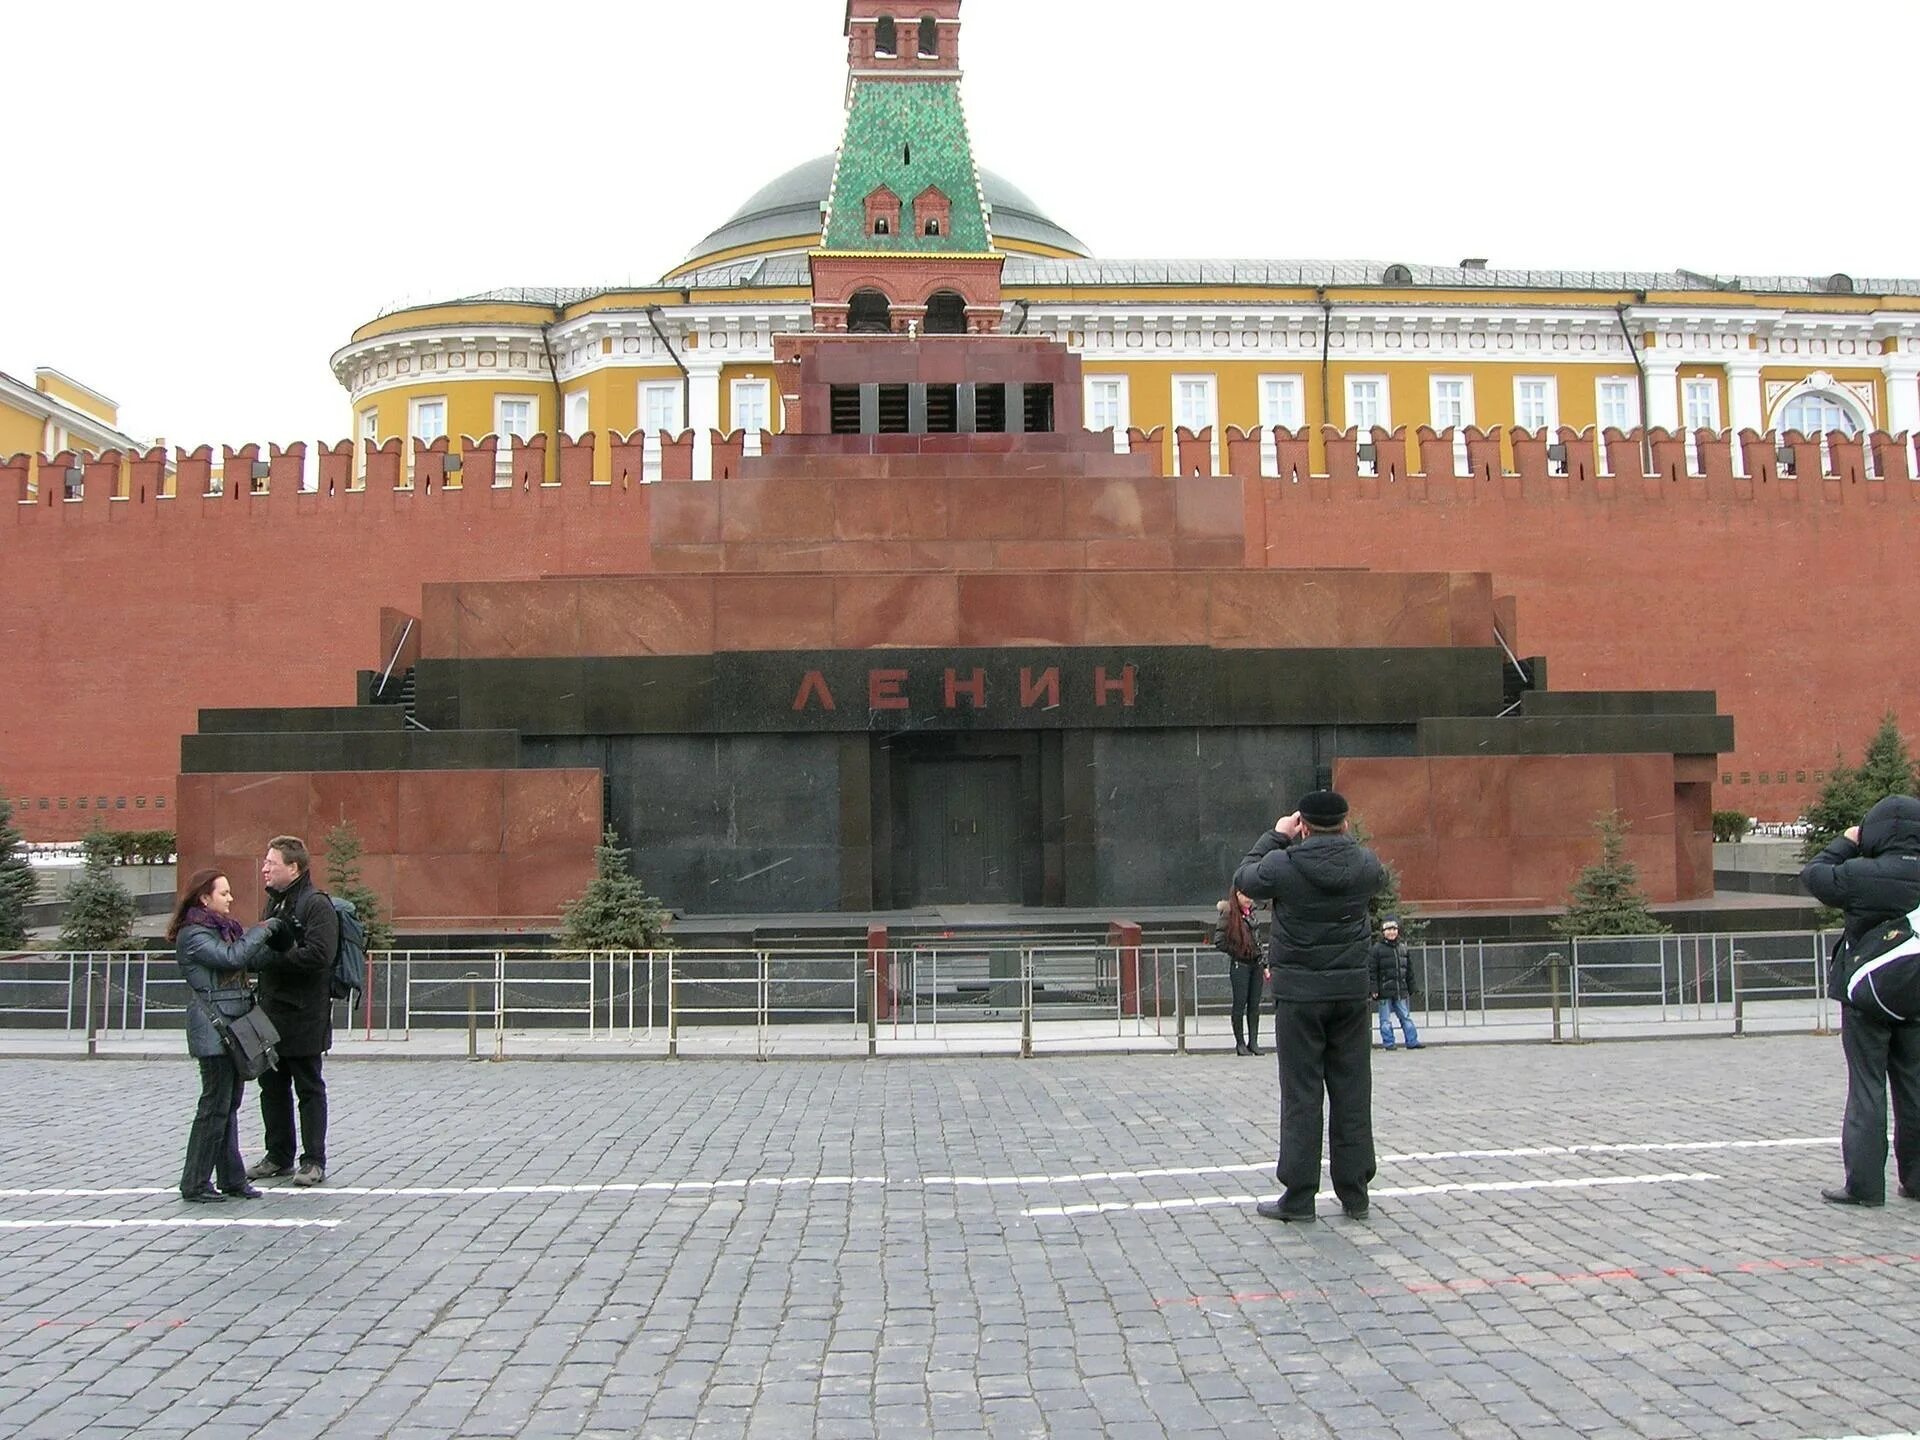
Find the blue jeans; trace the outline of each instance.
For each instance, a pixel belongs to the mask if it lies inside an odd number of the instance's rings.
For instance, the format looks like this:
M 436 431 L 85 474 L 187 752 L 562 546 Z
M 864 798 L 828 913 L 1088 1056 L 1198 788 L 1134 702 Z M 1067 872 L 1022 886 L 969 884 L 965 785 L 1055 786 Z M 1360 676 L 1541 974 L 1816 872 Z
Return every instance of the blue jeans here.
M 1419 1044 L 1418 1032 L 1410 1016 L 1405 998 L 1381 998 L 1378 1003 L 1379 1029 L 1383 1046 L 1393 1049 L 1394 1043 L 1390 1022 L 1392 1017 L 1397 1016 L 1406 1043 L 1410 1046 Z

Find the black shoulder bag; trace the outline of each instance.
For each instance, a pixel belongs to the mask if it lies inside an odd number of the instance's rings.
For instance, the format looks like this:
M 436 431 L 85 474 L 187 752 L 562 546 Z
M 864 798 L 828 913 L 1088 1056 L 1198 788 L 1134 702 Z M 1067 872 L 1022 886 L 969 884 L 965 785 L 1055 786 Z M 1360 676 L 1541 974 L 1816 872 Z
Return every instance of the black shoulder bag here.
M 281 1036 L 256 999 L 246 1012 L 236 1017 L 226 1017 L 209 998 L 190 986 L 190 1000 L 198 1002 L 242 1078 L 252 1080 L 278 1064 L 277 1044 Z

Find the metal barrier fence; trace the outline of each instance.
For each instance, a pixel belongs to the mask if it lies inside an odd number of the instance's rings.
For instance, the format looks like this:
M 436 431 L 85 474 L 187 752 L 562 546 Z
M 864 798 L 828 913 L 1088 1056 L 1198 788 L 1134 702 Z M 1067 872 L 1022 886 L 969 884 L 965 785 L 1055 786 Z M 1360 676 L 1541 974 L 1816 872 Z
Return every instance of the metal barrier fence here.
M 579 951 L 541 949 L 395 950 L 370 955 L 367 992 L 336 1007 L 336 1030 L 364 1040 L 394 1043 L 466 1029 L 467 1053 L 479 1058 L 538 1048 L 539 1035 L 659 1047 L 665 1054 L 906 1053 L 957 1048 L 1028 1054 L 1138 1040 L 1179 1050 L 1228 1038 L 1232 962 L 1206 945 L 1064 945 L 1035 940 L 964 941 L 904 949 Z M 1413 1017 L 1422 1030 L 1573 1041 L 1623 1034 L 1828 1031 L 1839 1019 L 1826 994 L 1827 932 L 1587 938 L 1569 942 L 1446 942 L 1412 947 Z M 99 1045 L 184 1028 L 186 991 L 170 952 L 40 953 L 0 959 L 0 1035 L 56 1034 Z

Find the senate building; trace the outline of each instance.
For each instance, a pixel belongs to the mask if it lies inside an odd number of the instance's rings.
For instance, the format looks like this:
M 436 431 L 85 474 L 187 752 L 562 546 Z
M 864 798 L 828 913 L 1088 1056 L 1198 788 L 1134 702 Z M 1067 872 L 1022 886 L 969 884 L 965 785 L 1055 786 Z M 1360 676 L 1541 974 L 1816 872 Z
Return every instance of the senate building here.
M 962 0 L 815 2 L 847 36 L 848 89 L 840 148 L 770 179 L 651 287 L 509 287 L 373 317 L 330 358 L 348 400 L 345 437 L 154 447 L 61 418 L 91 392 L 18 386 L 20 451 L 0 463 L 20 503 L 0 542 L 13 685 L 0 697 L 5 789 L 30 836 L 174 821 L 187 857 L 237 866 L 270 835 L 352 821 L 402 924 L 544 923 L 582 883 L 603 825 L 617 831 L 652 889 L 681 910 L 880 910 L 931 905 L 1130 906 L 1205 902 L 1281 801 L 1318 784 L 1342 788 L 1414 902 L 1459 909 L 1553 907 L 1592 852 L 1595 817 L 1615 811 L 1656 901 L 1711 894 L 1713 809 L 1788 819 L 1920 678 L 1920 662 L 1855 622 L 1846 581 L 1900 564 L 1913 550 L 1920 399 L 1920 281 L 1864 277 L 1511 270 L 1394 256 L 1349 261 L 1101 258 L 972 146 L 962 99 Z M 210 658 L 192 638 L 273 587 L 276 555 L 326 579 L 300 617 L 299 644 Z M 219 573 L 157 585 L 143 566 L 175 545 L 220 546 Z M 69 621 L 56 632 L 21 618 L 27 596 L 56 600 Z M 141 615 L 141 655 L 115 645 L 115 618 Z

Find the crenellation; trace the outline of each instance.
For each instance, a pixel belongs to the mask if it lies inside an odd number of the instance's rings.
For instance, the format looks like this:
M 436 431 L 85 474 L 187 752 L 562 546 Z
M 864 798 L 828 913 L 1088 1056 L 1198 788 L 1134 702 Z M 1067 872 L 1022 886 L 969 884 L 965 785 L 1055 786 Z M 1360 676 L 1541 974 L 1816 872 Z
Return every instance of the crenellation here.
M 1177 473 L 1184 477 L 1211 477 L 1214 472 L 1213 426 L 1202 427 L 1197 433 L 1184 426 L 1178 426 L 1176 430 Z
M 1908 438 L 1906 434 L 1892 435 L 1877 430 L 1868 437 L 1872 455 L 1874 472 L 1889 482 L 1911 481 L 1913 474 L 1908 446 Z

